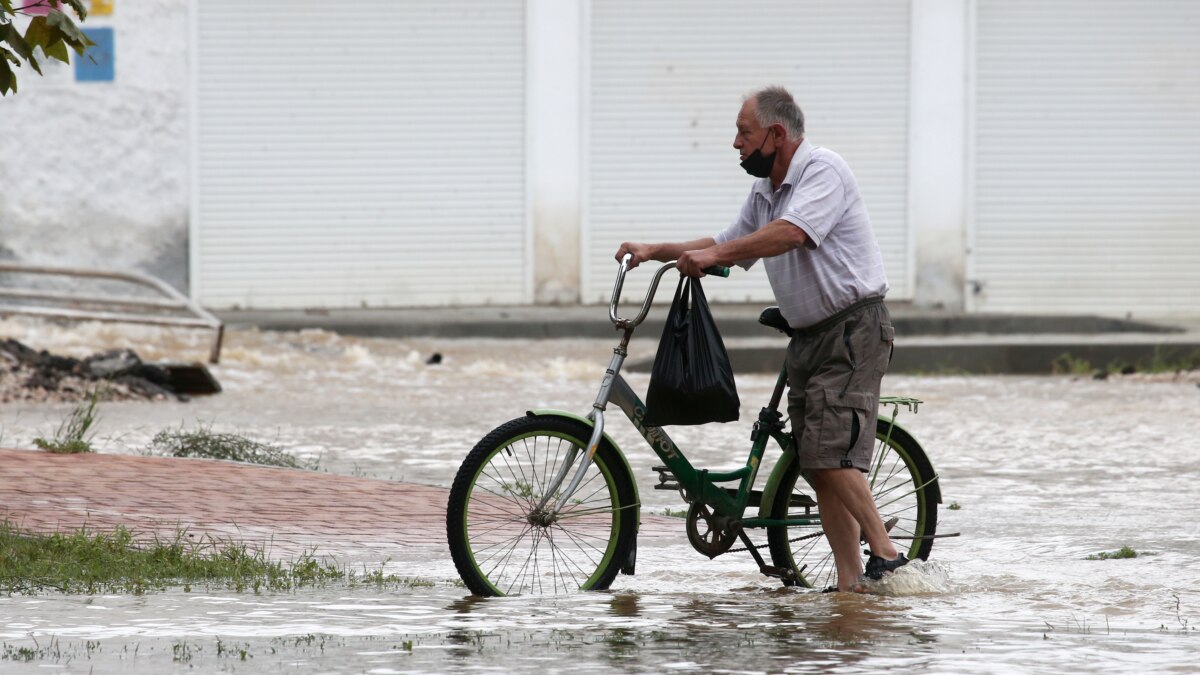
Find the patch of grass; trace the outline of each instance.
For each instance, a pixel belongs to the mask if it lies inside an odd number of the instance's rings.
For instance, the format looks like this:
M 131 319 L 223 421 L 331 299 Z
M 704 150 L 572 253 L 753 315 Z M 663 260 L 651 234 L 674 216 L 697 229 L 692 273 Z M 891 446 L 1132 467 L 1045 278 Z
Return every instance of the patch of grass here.
M 1086 359 L 1080 358 L 1065 352 L 1059 355 L 1051 364 L 1051 370 L 1054 374 L 1081 375 L 1093 375 L 1099 379 L 1114 374 L 1129 374 L 1137 372 L 1154 374 L 1179 372 L 1200 369 L 1200 350 L 1184 351 L 1179 348 L 1161 344 L 1156 345 L 1150 359 L 1142 359 L 1132 364 L 1118 358 L 1103 367 L 1096 366 Z
M 164 430 L 155 435 L 150 443 L 150 452 L 177 457 L 219 459 L 254 464 L 311 470 L 318 469 L 318 461 L 304 462 L 285 452 L 282 447 L 254 440 L 237 434 L 213 432 L 210 427 L 203 426 L 191 431 L 179 430 Z
M 666 508 L 664 511 L 664 515 L 669 517 L 684 518 L 687 516 L 688 510 L 686 509 L 676 509 Z
M 239 592 L 288 591 L 301 587 L 337 583 L 354 587 L 370 585 L 382 588 L 425 586 L 433 582 L 384 574 L 381 570 L 355 573 L 307 553 L 290 562 L 270 561 L 262 551 L 241 543 L 208 538 L 200 542 L 191 541 L 185 530 L 178 531 L 173 540 L 139 545 L 133 533 L 121 526 L 110 532 L 90 532 L 82 529 L 72 533 L 39 534 L 21 531 L 8 521 L 0 522 L 0 594 L 49 592 L 80 593 L 124 592 L 138 594 L 180 585 L 188 593 L 193 585 L 231 589 Z
M 961 510 L 961 505 L 957 502 L 952 502 L 946 507 L 950 510 Z
M 91 430 L 99 419 L 96 409 L 100 400 L 105 394 L 106 389 L 98 387 L 91 392 L 86 399 L 76 406 L 60 425 L 53 438 L 49 440 L 39 436 L 33 440 L 34 445 L 49 452 L 71 454 L 93 452 L 91 442 L 95 432 Z
M 1052 361 L 1051 366 L 1051 373 L 1059 375 L 1089 375 L 1093 374 L 1097 371 L 1088 360 L 1076 357 L 1068 353 L 1064 352 Z
M 1103 552 L 1096 554 L 1086 556 L 1085 560 L 1099 560 L 1120 559 L 1137 558 L 1140 554 L 1129 546 L 1124 546 L 1117 551 L 1107 552 Z
M 1194 350 L 1189 353 L 1184 353 L 1177 348 L 1157 344 L 1149 362 L 1143 370 L 1151 373 L 1174 372 L 1200 369 L 1200 350 Z

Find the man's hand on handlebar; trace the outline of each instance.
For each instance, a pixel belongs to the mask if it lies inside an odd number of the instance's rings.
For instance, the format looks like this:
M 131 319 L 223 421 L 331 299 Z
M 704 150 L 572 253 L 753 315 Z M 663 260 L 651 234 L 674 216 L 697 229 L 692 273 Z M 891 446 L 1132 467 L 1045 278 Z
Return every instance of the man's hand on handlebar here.
M 706 269 L 719 265 L 719 263 L 711 248 L 686 251 L 678 257 L 676 267 L 682 274 L 695 278 L 705 276 Z
M 633 242 L 626 242 L 621 244 L 615 256 L 615 258 L 619 263 L 626 254 L 633 255 L 628 266 L 630 270 L 637 267 L 641 263 L 653 259 L 653 245 Z

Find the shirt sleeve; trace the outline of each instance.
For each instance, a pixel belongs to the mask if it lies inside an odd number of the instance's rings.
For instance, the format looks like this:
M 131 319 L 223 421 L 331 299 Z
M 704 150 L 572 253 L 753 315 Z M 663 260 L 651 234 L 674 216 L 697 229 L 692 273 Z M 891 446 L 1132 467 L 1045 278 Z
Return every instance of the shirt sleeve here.
M 841 218 L 845 205 L 845 188 L 841 177 L 833 166 L 823 162 L 813 162 L 792 194 L 787 208 L 781 217 L 799 227 L 808 235 L 807 248 L 817 248 Z
M 757 229 L 754 222 L 752 202 L 755 194 L 753 186 L 751 191 L 744 203 L 736 220 L 723 230 L 714 235 L 714 241 L 719 244 L 751 234 Z M 736 265 L 748 270 L 757 262 L 758 258 L 735 261 Z

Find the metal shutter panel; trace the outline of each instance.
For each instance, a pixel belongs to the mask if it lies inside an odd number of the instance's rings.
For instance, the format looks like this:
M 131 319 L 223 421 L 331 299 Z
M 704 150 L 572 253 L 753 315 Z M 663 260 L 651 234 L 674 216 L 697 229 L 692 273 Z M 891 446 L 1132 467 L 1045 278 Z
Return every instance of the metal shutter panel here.
M 583 297 L 587 302 L 608 300 L 616 270 L 612 257 L 621 241 L 681 241 L 711 235 L 733 222 L 753 180 L 740 169 L 732 146 L 736 117 L 743 95 L 760 86 L 782 83 L 795 95 L 806 116 L 806 137 L 845 156 L 860 183 L 883 254 L 893 299 L 911 296 L 906 212 L 910 3 L 895 0 L 737 3 L 688 0 L 592 0 L 586 155 Z M 710 300 L 771 302 L 773 298 L 760 264 L 749 274 L 736 271 L 732 278 L 705 285 Z M 791 36 L 772 41 L 765 34 Z
M 1149 315 L 1195 311 L 1200 290 L 1200 227 L 1196 227 L 1200 208 L 1200 50 L 1200 3 L 1185 1 L 1086 0 L 1046 2 L 1031 0 L 980 0 L 977 18 L 976 145 L 972 277 L 981 286 L 972 303 L 978 310 Z
M 326 2 L 206 0 L 195 7 L 196 67 L 194 278 L 200 301 L 212 307 L 301 308 L 528 302 L 530 298 L 524 166 L 524 3 L 519 0 L 365 1 L 344 8 Z

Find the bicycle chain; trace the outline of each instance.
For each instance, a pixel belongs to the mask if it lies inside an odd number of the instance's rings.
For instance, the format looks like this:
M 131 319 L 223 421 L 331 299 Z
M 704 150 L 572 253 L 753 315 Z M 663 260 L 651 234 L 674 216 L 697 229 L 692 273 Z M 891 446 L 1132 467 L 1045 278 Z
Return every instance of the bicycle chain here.
M 822 536 L 824 532 L 816 532 L 816 533 L 805 535 L 790 540 L 786 543 L 791 543 L 820 536 Z M 725 553 L 748 552 L 750 547 L 742 547 L 729 550 Z M 762 545 L 751 545 L 756 550 L 769 546 L 769 544 Z

